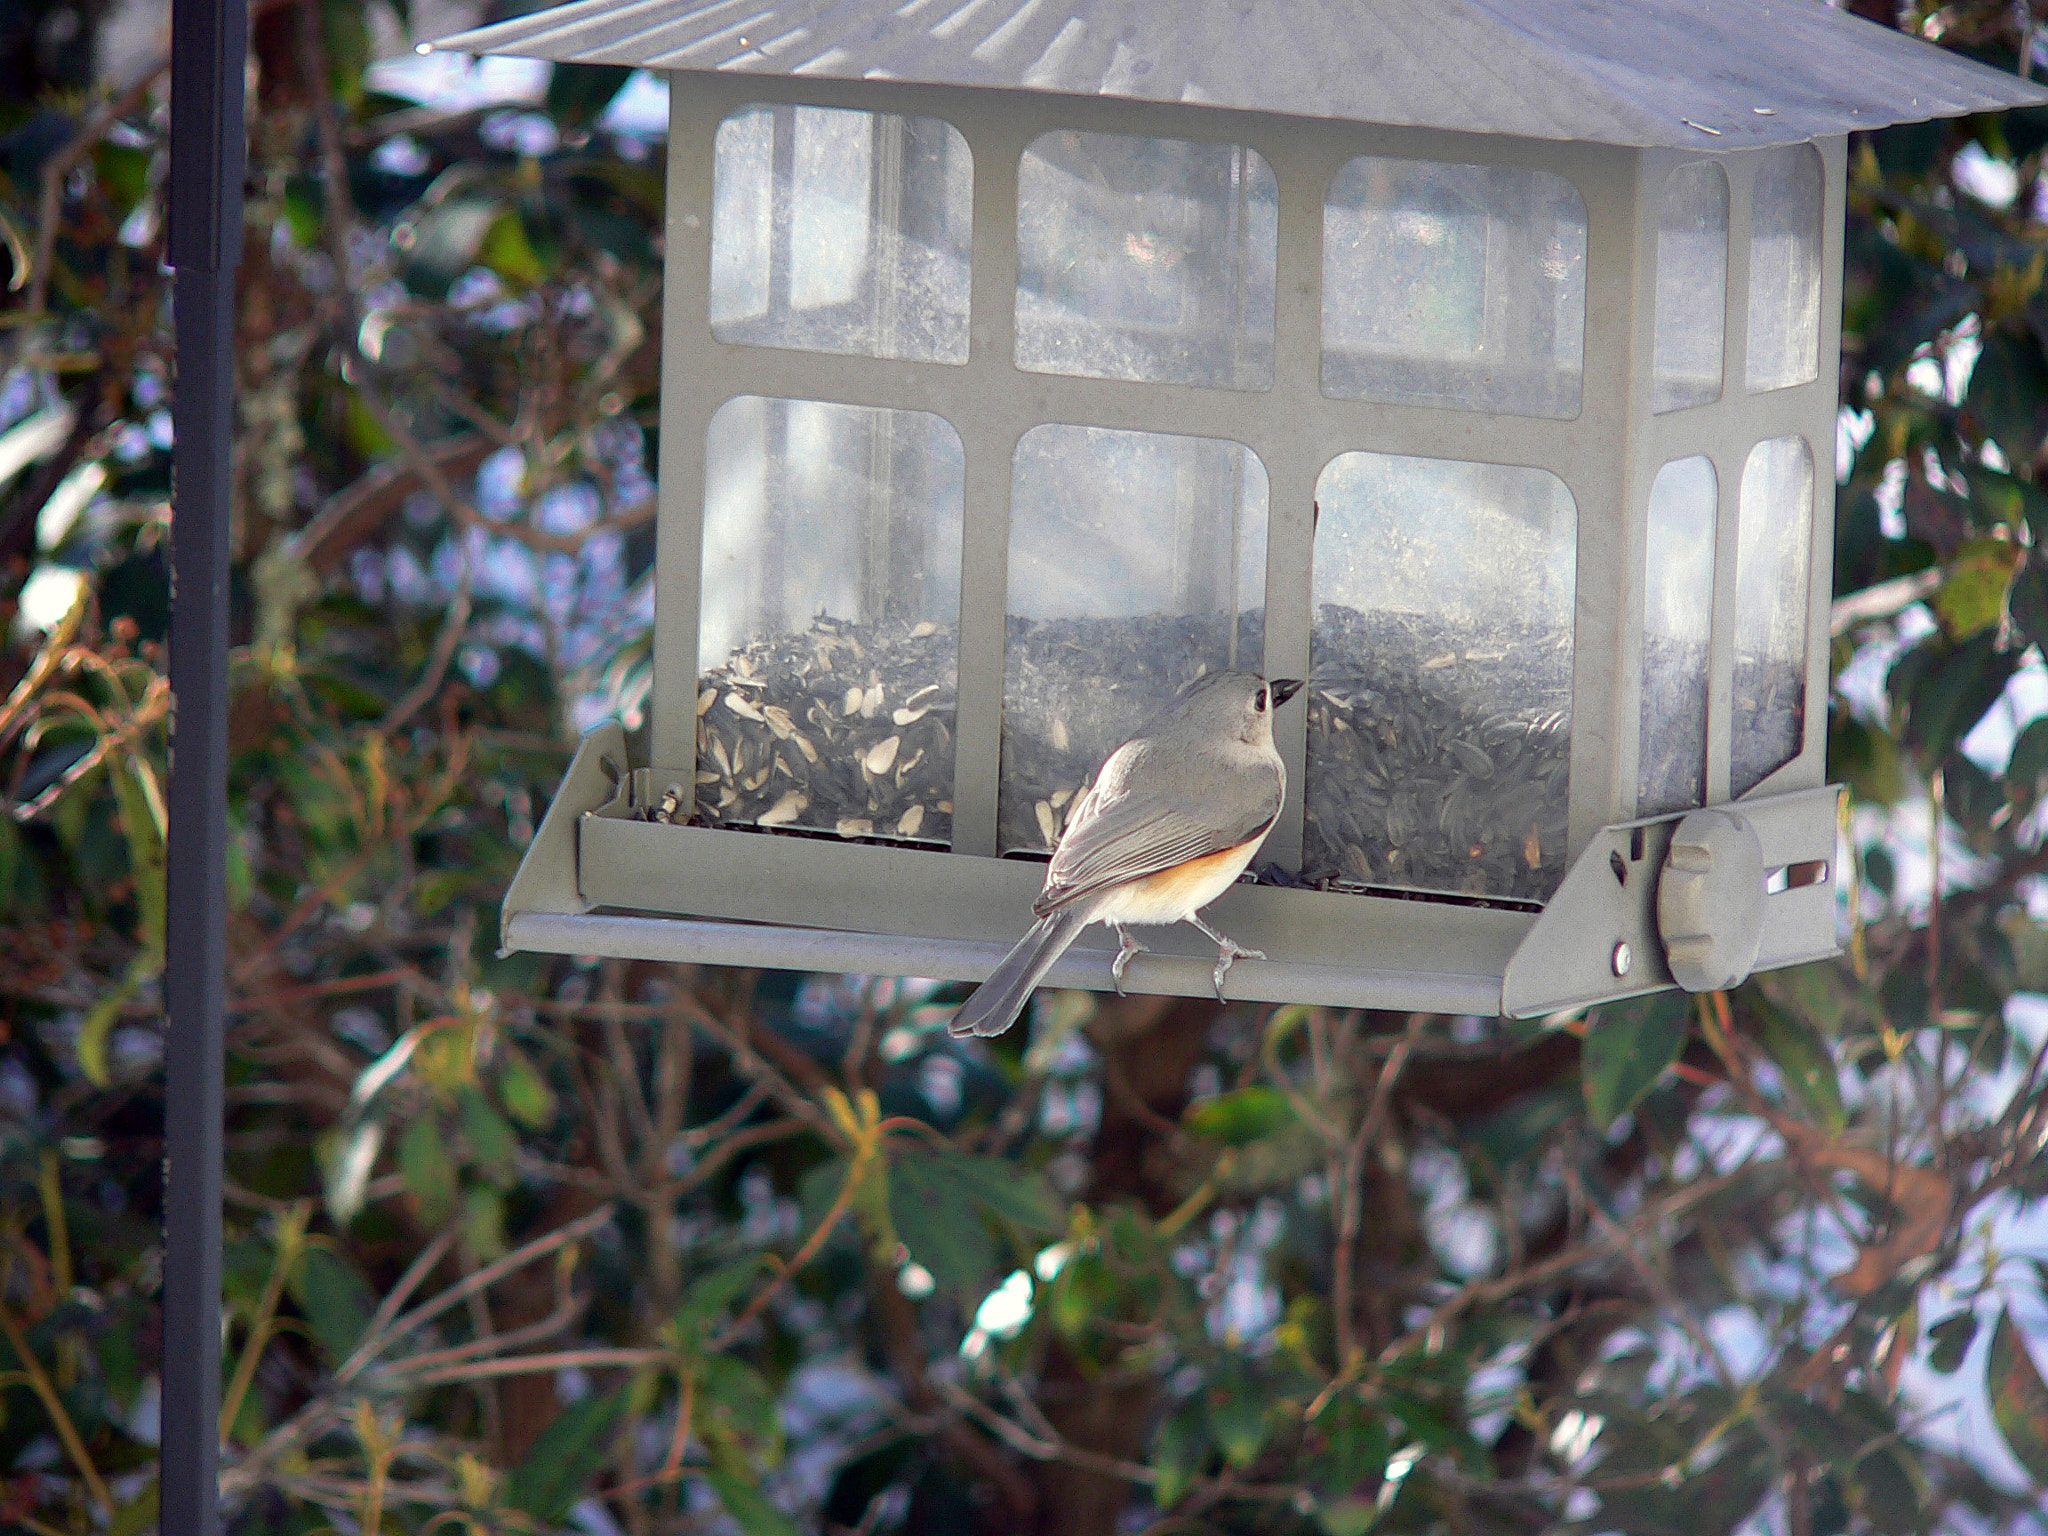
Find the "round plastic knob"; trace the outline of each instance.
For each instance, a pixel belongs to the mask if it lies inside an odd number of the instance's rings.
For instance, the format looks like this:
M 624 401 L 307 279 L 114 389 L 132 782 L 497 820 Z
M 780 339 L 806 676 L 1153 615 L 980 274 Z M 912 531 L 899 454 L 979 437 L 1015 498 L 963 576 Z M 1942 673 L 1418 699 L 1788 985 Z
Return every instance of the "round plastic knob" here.
M 1760 950 L 1766 892 L 1761 844 L 1755 830 L 1742 816 L 1729 810 L 1705 809 L 1691 812 L 1677 824 L 1658 880 L 1656 917 L 1670 973 L 1682 988 L 1694 992 L 1721 990 L 1736 985 L 1750 974 Z

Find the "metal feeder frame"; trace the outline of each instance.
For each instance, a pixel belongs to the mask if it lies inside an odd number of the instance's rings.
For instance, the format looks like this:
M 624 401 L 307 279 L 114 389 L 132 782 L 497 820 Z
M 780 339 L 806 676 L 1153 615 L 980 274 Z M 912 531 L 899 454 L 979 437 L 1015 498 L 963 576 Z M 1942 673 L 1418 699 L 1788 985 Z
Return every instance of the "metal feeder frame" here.
M 1026 924 L 1042 865 L 996 856 L 1012 453 L 1025 430 L 1050 422 L 1227 439 L 1251 447 L 1270 474 L 1264 644 L 1269 674 L 1308 676 L 1315 488 L 1324 465 L 1350 449 L 1542 468 L 1562 479 L 1578 506 L 1566 877 L 1541 911 L 1241 883 L 1212 909 L 1217 925 L 1271 957 L 1230 970 L 1231 998 L 1483 1015 L 1537 1015 L 1674 985 L 1708 986 L 1837 953 L 1837 791 L 1824 778 L 1847 131 L 1900 120 L 2048 101 L 2039 89 L 1830 10 L 1753 3 L 1467 4 L 1509 47 L 1548 26 L 1546 45 L 1639 66 L 1679 29 L 1702 72 L 1692 98 L 1663 79 L 1573 84 L 1612 124 L 1589 126 L 1541 99 L 1541 49 L 1465 70 L 1467 100 L 1420 100 L 1421 56 L 1383 61 L 1385 80 L 1334 82 L 1317 49 L 1273 41 L 1326 16 L 1320 6 L 1193 4 L 1151 9 L 1182 74 L 1209 69 L 1196 100 L 1129 99 L 1191 90 L 1163 65 L 1151 82 L 985 57 L 1004 28 L 1035 26 L 1031 6 L 1001 1 L 941 44 L 946 19 L 837 0 L 764 7 L 740 26 L 720 6 L 587 0 L 445 40 L 439 48 L 667 69 L 671 87 L 650 761 L 634 765 L 617 723 L 586 735 L 503 903 L 504 948 L 763 967 L 982 979 Z M 934 412 L 958 430 L 966 471 L 952 851 L 930 851 L 643 820 L 670 786 L 693 793 L 706 428 L 721 403 L 746 394 Z M 1587 222 L 1583 406 L 1572 420 L 1329 398 L 1319 388 L 1324 198 L 1337 170 L 1361 155 L 1535 169 L 1565 177 L 1583 198 Z M 1014 364 L 1018 164 L 1028 144 L 1056 129 L 1235 144 L 1263 155 L 1279 185 L 1275 382 L 1260 393 L 1022 372 Z M 728 115 L 761 103 L 937 117 L 964 135 L 973 164 L 971 348 L 964 366 L 718 343 L 709 326 L 714 135 Z M 1661 466 L 1695 454 L 1712 459 L 1718 487 L 1705 803 L 1723 814 L 1635 814 L 1648 502 Z M 1797 754 L 1739 799 L 1730 795 L 1738 496 L 1752 447 L 1789 434 L 1803 438 L 1814 464 L 1803 735 Z M 1813 143 L 1824 167 L 1817 377 L 1760 394 L 1745 389 L 1752 188 L 1763 157 L 1786 143 Z M 1720 166 L 1729 187 L 1722 392 L 1713 402 L 1658 414 L 1651 409 L 1659 210 L 1667 176 L 1696 161 Z M 1199 936 L 1180 928 L 1129 969 L 1133 991 L 1205 995 L 1213 956 Z M 1291 794 L 1261 858 L 1299 867 L 1306 730 L 1297 711 L 1278 717 Z M 1052 985 L 1108 990 L 1113 943 L 1090 932 L 1047 977 Z M 1138 28 L 1146 8 L 1104 1 L 1075 19 Z M 1389 24 L 1402 6 L 1362 3 L 1358 30 Z

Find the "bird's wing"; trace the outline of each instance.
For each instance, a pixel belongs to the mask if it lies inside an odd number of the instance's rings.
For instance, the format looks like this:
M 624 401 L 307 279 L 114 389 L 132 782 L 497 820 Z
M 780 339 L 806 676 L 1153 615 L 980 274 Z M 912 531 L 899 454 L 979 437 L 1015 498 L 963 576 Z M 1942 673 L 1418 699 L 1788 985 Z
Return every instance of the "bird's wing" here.
M 1265 830 L 1279 814 L 1283 783 L 1276 772 L 1264 793 L 1235 774 L 1214 793 L 1204 793 L 1205 785 L 1188 785 L 1190 806 L 1167 805 L 1144 785 L 1144 764 L 1138 743 L 1128 743 L 1108 759 L 1060 840 L 1034 912 L 1041 917 L 1095 892 L 1244 844 Z

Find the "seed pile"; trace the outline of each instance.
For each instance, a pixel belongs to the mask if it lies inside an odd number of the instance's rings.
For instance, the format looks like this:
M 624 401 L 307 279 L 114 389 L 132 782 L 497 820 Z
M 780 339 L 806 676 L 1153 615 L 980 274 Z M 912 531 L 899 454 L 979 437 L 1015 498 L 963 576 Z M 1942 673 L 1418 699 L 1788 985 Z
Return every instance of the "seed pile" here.
M 808 630 L 754 641 L 702 675 L 698 700 L 697 822 L 711 826 L 743 826 L 836 833 L 845 838 L 948 844 L 951 838 L 957 638 L 953 629 L 930 622 L 860 625 L 820 615 Z
M 1732 694 L 1731 793 L 1740 796 L 1797 754 L 1804 736 L 1804 668 L 1785 661 L 1738 661 L 1732 675 Z
M 1458 625 L 1329 605 L 1319 610 L 1309 709 L 1303 882 L 1334 890 L 1396 888 L 1540 901 L 1552 894 L 1564 871 L 1570 692 L 1569 642 L 1545 630 L 1496 625 L 1483 652 Z M 955 630 L 929 622 L 862 625 L 822 616 L 805 631 L 754 641 L 703 674 L 699 703 L 696 821 L 709 826 L 764 828 L 943 846 L 951 841 L 957 670 Z M 1009 620 L 998 837 L 1004 851 L 1049 851 L 1102 759 L 1171 700 L 1182 685 L 1229 661 L 1228 618 L 1154 615 L 1131 619 Z M 1257 668 L 1264 640 L 1259 615 L 1239 619 L 1238 664 Z M 1763 701 L 1796 723 L 1797 692 Z
M 1332 889 L 1391 887 L 1540 901 L 1548 898 L 1564 874 L 1570 706 L 1570 642 L 1533 626 L 1516 636 L 1503 615 L 1481 651 L 1459 627 L 1425 618 L 1324 605 L 1318 613 L 1309 706 L 1303 880 Z
M 1639 814 L 1647 815 L 1702 803 L 1704 796 L 1707 650 L 1704 646 L 1647 635 L 1644 642 L 1638 783 L 1649 795 L 1639 806 Z
M 1077 797 L 1106 757 L 1172 701 L 1180 688 L 1205 672 L 1229 665 L 1229 616 L 1150 615 L 1134 618 L 1036 621 L 1010 616 L 1006 630 L 1007 659 L 998 836 L 1003 851 L 1050 851 Z M 1263 649 L 1262 615 L 1239 618 L 1238 665 L 1256 670 Z

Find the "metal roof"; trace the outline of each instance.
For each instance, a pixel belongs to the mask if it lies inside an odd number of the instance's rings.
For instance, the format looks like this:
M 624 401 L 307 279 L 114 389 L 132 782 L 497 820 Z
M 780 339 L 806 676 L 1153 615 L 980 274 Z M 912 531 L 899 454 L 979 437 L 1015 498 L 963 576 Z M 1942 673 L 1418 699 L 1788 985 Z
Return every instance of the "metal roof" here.
M 2048 102 L 2047 90 L 1812 0 L 1408 0 L 679 0 L 578 0 L 440 40 L 432 48 L 690 72 L 722 71 L 849 80 L 879 79 L 1209 105 L 1317 118 L 1650 147 L 1733 149 L 1831 136 L 1898 123 Z

